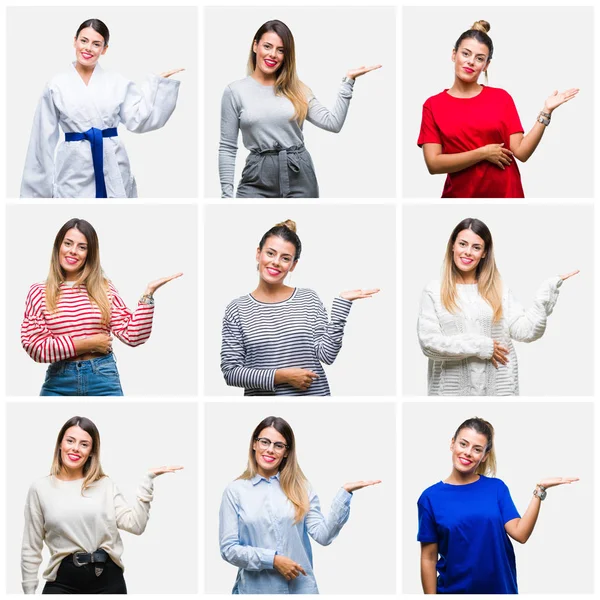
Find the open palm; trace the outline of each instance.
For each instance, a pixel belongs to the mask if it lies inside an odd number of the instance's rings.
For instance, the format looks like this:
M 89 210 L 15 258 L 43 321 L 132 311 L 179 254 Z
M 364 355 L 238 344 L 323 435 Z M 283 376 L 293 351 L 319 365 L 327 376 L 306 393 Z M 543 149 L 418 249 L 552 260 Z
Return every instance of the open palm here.
M 566 102 L 574 98 L 578 94 L 579 90 L 578 88 L 572 88 L 560 93 L 556 90 L 547 98 L 545 102 L 545 106 L 548 112 L 552 112 L 556 108 Z

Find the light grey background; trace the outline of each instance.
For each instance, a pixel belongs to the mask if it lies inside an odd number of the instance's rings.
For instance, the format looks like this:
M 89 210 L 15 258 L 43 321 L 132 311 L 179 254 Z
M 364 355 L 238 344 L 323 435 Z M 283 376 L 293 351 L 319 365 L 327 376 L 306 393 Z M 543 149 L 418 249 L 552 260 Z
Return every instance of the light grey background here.
M 174 474 L 164 474 L 154 479 L 155 489 L 147 530 L 140 537 L 121 531 L 124 547 L 125 577 L 129 593 L 197 593 L 198 546 L 196 533 L 198 528 L 198 495 L 197 491 L 198 451 L 197 407 L 195 403 L 127 403 L 92 402 L 84 405 L 80 402 L 8 403 L 6 426 L 6 517 L 7 592 L 21 594 L 20 553 L 24 523 L 23 514 L 27 492 L 33 482 L 49 474 L 57 435 L 63 424 L 74 415 L 89 417 L 98 427 L 101 437 L 101 457 L 103 470 L 116 484 L 129 502 L 133 502 L 140 482 L 148 469 L 165 465 L 183 465 L 185 469 Z M 40 582 L 38 594 L 43 587 L 42 573 L 49 559 L 48 550 L 44 544 L 43 560 L 39 573 Z
M 382 288 L 373 298 L 354 301 L 345 329 L 342 349 L 334 364 L 325 368 L 333 396 L 370 396 L 393 395 L 395 391 L 395 316 L 396 312 L 395 277 L 395 209 L 393 205 L 259 205 L 206 205 L 205 210 L 205 330 L 205 394 L 218 396 L 243 394 L 243 388 L 227 387 L 220 370 L 220 356 L 222 321 L 226 306 L 234 299 L 253 291 L 258 283 L 256 268 L 256 250 L 262 235 L 277 223 L 290 219 L 295 220 L 303 247 L 300 261 L 285 283 L 294 287 L 307 287 L 316 291 L 330 316 L 333 299 L 343 291 L 361 288 Z
M 27 295 L 31 284 L 46 281 L 54 238 L 64 223 L 74 217 L 86 219 L 94 226 L 99 238 L 101 263 L 106 275 L 113 283 L 128 307 L 133 311 L 148 282 L 182 271 L 184 275 L 160 288 L 155 295 L 156 304 L 152 334 L 145 344 L 132 349 L 115 338 L 114 347 L 123 390 L 126 395 L 195 395 L 197 388 L 197 208 L 191 205 L 138 205 L 127 204 L 116 206 L 93 204 L 46 205 L 20 204 L 8 206 L 6 213 L 7 285 L 11 289 L 6 306 L 6 336 L 7 392 L 9 396 L 39 395 L 47 365 L 34 362 L 21 347 L 20 331 Z
M 455 226 L 464 218 L 475 217 L 485 222 L 490 229 L 494 242 L 496 263 L 503 280 L 526 310 L 531 307 L 537 291 L 545 279 L 580 269 L 581 273 L 563 283 L 555 309 L 548 319 L 546 332 L 541 340 L 528 344 L 515 342 L 519 368 L 520 395 L 525 396 L 580 396 L 593 394 L 594 354 L 594 251 L 593 210 L 591 205 L 514 205 L 480 203 L 467 205 L 404 206 L 402 243 L 403 253 L 403 387 L 405 395 L 425 395 L 427 391 L 427 358 L 422 354 L 417 337 L 417 322 L 422 291 L 429 281 L 439 279 L 448 239 Z M 436 219 L 430 219 L 433 210 Z
M 246 76 L 246 65 L 253 36 L 264 22 L 274 19 L 282 20 L 291 30 L 295 40 L 297 72 L 323 105 L 331 108 L 334 104 L 342 78 L 350 69 L 382 63 L 382 69 L 361 76 L 356 81 L 347 119 L 341 132 L 337 135 L 321 130 L 309 123 L 304 126 L 306 146 L 314 161 L 321 197 L 391 197 L 395 195 L 396 162 L 395 157 L 396 143 L 395 56 L 396 24 L 395 7 L 246 7 L 238 6 L 223 8 L 207 7 L 204 12 L 205 58 L 205 102 L 205 196 L 221 197 L 218 168 L 218 149 L 220 134 L 220 114 L 222 93 L 227 85 Z M 234 183 L 236 190 L 247 153 L 240 135 Z
M 395 455 L 395 405 L 391 403 L 297 403 L 215 403 L 206 403 L 205 435 L 206 465 L 205 511 L 206 531 L 205 592 L 230 594 L 238 569 L 221 559 L 219 549 L 218 516 L 222 493 L 228 484 L 239 476 L 246 468 L 250 437 L 254 429 L 266 416 L 273 415 L 283 417 L 292 427 L 296 438 L 298 461 L 307 478 L 319 496 L 324 514 L 328 514 L 333 497 L 344 483 L 360 480 L 381 479 L 382 484 L 356 491 L 353 495 L 349 520 L 331 546 L 323 547 L 311 540 L 315 575 L 321 594 L 393 594 L 395 590 L 396 568 L 395 552 L 396 548 Z
M 526 134 L 532 128 L 546 98 L 557 88 L 559 92 L 575 87 L 582 89 L 577 97 L 556 110 L 539 146 L 527 163 L 519 163 L 525 197 L 589 197 L 593 195 L 593 175 L 594 87 L 593 16 L 592 7 L 521 7 L 437 7 L 426 8 L 408 7 L 403 8 L 402 42 L 403 46 L 403 197 L 440 197 L 446 175 L 431 176 L 427 171 L 422 150 L 417 145 L 424 101 L 452 86 L 454 75 L 451 52 L 458 37 L 477 20 L 485 19 L 492 25 L 489 33 L 494 45 L 494 54 L 488 72 L 490 86 L 505 89 L 513 97 Z
M 87 19 L 98 18 L 105 22 L 110 32 L 109 50 L 98 62 L 104 70 L 117 72 L 140 86 L 151 72 L 155 74 L 182 67 L 187 70 L 172 77 L 181 81 L 176 111 L 163 129 L 140 135 L 128 132 L 124 126 L 119 127 L 119 134 L 127 148 L 140 197 L 164 197 L 173 198 L 197 196 L 198 145 L 197 140 L 197 46 L 198 42 L 197 9 L 193 7 L 100 7 L 96 6 L 50 7 L 35 6 L 23 8 L 10 7 L 7 11 L 6 47 L 7 51 L 7 126 L 7 196 L 18 197 L 34 113 L 45 85 L 54 75 L 67 70 L 75 58 L 73 39 L 78 26 Z
M 479 416 L 491 422 L 496 431 L 497 476 L 507 484 L 519 514 L 524 515 L 537 480 L 547 477 L 580 477 L 580 482 L 549 489 L 532 536 L 524 546 L 512 541 L 516 553 L 519 593 L 592 593 L 594 569 L 593 553 L 594 535 L 593 411 L 591 403 L 528 403 L 518 402 L 496 403 L 409 403 L 403 405 L 402 445 L 403 455 L 403 593 L 421 593 L 417 509 L 417 499 L 426 488 L 444 479 L 450 474 L 452 466 L 449 445 L 457 427 L 468 418 Z

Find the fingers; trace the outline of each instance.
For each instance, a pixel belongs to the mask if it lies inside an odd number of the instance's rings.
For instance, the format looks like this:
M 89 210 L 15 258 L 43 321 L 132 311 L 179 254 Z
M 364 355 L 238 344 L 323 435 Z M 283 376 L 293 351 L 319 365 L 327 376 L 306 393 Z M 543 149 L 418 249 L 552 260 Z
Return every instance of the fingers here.
M 573 276 L 578 274 L 580 271 L 581 270 L 576 270 L 572 272 L 565 275 L 561 275 L 560 278 L 564 281 L 569 278 Z
M 491 361 L 493 366 L 497 369 L 499 368 L 499 366 L 496 360 L 492 357 Z
M 185 70 L 184 68 L 180 68 L 176 69 L 161 73 L 160 76 L 164 78 L 167 78 L 177 73 L 181 72 Z

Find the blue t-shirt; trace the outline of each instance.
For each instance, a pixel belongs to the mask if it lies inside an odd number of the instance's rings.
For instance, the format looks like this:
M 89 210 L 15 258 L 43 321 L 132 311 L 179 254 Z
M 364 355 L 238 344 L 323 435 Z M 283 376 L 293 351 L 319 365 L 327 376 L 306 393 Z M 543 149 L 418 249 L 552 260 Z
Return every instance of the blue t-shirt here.
M 438 578 L 437 583 L 437 593 L 518 594 L 515 557 L 512 544 L 504 528 L 505 523 L 520 516 L 512 500 L 507 486 L 499 479 L 481 476 L 476 482 L 464 485 L 453 485 L 440 482 L 426 489 L 418 499 L 419 530 L 417 538 L 419 542 L 438 544 L 439 559 L 437 563 Z

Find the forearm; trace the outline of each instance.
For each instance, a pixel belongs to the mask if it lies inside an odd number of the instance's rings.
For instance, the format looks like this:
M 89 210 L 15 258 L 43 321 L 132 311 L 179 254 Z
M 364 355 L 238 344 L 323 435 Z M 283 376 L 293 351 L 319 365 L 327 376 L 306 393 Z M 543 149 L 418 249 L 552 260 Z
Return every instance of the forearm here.
M 327 316 L 324 310 L 320 313 L 319 318 L 320 322 L 317 326 L 317 330 L 315 334 L 315 348 L 318 360 L 323 363 L 329 365 L 333 364 L 341 349 L 346 321 L 352 306 L 352 301 L 339 297 L 334 299 L 331 314 L 331 321 L 327 323 Z
M 516 541 L 523 544 L 527 542 L 533 531 L 540 511 L 541 501 L 537 496 L 533 496 L 523 516 L 519 519 L 517 519 L 510 535 Z
M 473 150 L 459 153 L 446 154 L 442 153 L 432 156 L 426 156 L 425 160 L 430 174 L 436 174 L 455 173 L 468 168 L 480 162 L 485 159 L 483 148 L 478 148 Z
M 227 385 L 249 389 L 259 389 L 269 391 L 275 391 L 275 384 L 285 382 L 276 380 L 276 372 L 282 370 L 253 368 L 238 366 L 234 366 L 230 367 L 222 362 L 221 369 Z
M 512 143 L 510 148 L 516 158 L 522 162 L 526 162 L 534 152 L 539 144 L 543 136 L 546 129 L 546 126 L 541 123 L 536 121 L 533 127 L 526 135 L 522 137 L 519 144 Z
M 421 581 L 424 594 L 437 594 L 437 580 L 436 561 L 427 558 L 421 557 Z

